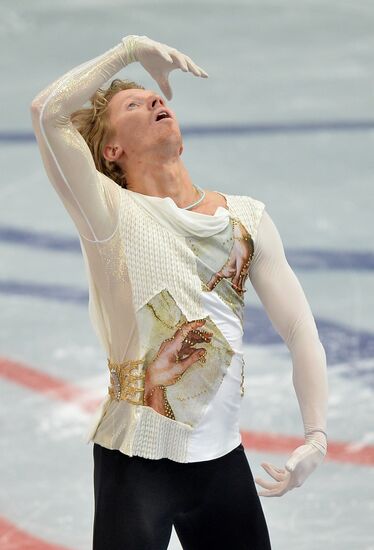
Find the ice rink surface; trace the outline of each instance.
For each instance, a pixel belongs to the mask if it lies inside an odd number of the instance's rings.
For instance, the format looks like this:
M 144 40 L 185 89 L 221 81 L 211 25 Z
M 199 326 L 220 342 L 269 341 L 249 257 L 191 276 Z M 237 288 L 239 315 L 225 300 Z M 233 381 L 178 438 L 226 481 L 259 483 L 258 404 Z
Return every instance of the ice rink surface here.
M 288 261 L 299 278 L 312 309 L 327 356 L 330 395 L 328 423 L 329 454 L 303 485 L 279 498 L 260 497 L 268 525 L 273 550 L 374 550 L 374 278 L 373 214 L 374 124 L 374 2 L 367 0 L 181 1 L 59 0 L 2 1 L 0 9 L 1 112 L 0 135 L 0 346 L 1 398 L 0 549 L 5 550 L 90 550 L 93 518 L 92 445 L 85 445 L 83 438 L 96 403 L 105 395 L 108 383 L 105 357 L 88 318 L 88 287 L 76 229 L 47 178 L 32 133 L 29 106 L 35 94 L 63 73 L 113 47 L 126 34 L 146 35 L 186 53 L 210 75 L 203 80 L 181 71 L 172 71 L 170 81 L 175 95 L 169 104 L 178 117 L 184 137 L 183 160 L 196 184 L 228 193 L 249 195 L 264 202 L 282 237 Z M 246 383 L 240 421 L 252 474 L 272 481 L 260 465 L 265 460 L 283 468 L 289 454 L 279 449 L 288 436 L 303 437 L 303 427 L 293 384 L 290 353 L 271 325 L 258 298 L 248 280 L 246 298 Z M 139 64 L 134 64 L 117 74 L 153 89 L 157 86 Z M 173 530 L 169 550 L 182 548 Z M 262 446 L 251 445 L 251 436 L 261 434 Z

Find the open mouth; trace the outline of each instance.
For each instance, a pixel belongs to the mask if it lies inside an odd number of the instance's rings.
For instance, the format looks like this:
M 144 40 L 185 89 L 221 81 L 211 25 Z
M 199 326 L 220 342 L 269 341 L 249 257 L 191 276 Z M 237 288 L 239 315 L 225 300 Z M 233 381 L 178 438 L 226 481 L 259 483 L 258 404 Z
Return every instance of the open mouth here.
M 167 119 L 168 118 L 172 118 L 168 112 L 166 111 L 160 111 L 156 117 L 155 121 L 157 122 L 161 120 Z

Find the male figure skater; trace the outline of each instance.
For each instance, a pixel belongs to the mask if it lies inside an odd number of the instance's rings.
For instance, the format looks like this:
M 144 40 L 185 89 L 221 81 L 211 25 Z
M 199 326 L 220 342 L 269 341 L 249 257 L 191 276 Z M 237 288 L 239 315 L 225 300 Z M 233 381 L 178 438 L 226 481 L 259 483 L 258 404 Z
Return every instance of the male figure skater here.
M 160 95 L 132 81 L 114 80 L 107 89 L 99 88 L 125 66 L 138 60 L 157 83 L 168 101 L 172 98 L 168 75 L 177 68 L 204 78 L 209 76 L 188 57 L 177 50 L 145 36 L 129 35 L 113 48 L 63 75 L 36 96 L 31 107 L 33 124 L 46 172 L 77 228 L 88 277 L 90 294 L 89 309 L 92 323 L 107 354 L 110 385 L 89 432 L 88 441 L 93 441 L 95 513 L 93 536 L 93 550 L 167 550 L 173 524 L 184 550 L 211 548 L 270 550 L 270 540 L 265 518 L 241 440 L 238 419 L 241 398 L 244 392 L 244 361 L 242 345 L 245 284 L 249 278 L 272 323 L 290 349 L 293 366 L 293 380 L 303 419 L 305 442 L 290 454 L 283 469 L 264 462 L 262 466 L 275 482 L 255 479 L 264 489 L 259 495 L 279 496 L 300 485 L 322 461 L 327 451 L 326 421 L 327 399 L 326 358 L 310 308 L 299 282 L 286 260 L 280 236 L 263 202 L 252 197 L 225 194 L 194 184 L 181 158 L 183 142 L 176 116 Z

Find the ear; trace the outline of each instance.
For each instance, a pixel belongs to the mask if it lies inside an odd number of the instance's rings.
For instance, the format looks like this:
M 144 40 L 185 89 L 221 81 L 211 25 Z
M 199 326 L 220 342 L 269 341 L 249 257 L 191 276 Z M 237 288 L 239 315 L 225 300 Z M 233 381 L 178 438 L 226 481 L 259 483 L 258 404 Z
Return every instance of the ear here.
M 113 144 L 109 145 L 109 144 L 104 147 L 103 151 L 103 155 L 106 160 L 111 161 L 117 161 L 122 155 L 124 151 L 123 150 L 118 144 Z

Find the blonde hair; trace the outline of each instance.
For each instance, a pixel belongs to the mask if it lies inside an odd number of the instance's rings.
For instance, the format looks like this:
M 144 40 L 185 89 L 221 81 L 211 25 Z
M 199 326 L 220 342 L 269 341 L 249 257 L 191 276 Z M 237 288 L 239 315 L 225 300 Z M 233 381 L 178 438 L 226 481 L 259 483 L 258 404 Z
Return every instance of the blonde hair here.
M 87 108 L 82 108 L 72 113 L 70 116 L 71 121 L 85 140 L 92 154 L 97 170 L 101 172 L 113 180 L 122 187 L 126 188 L 127 185 L 126 176 L 121 167 L 114 162 L 104 158 L 103 154 L 103 150 L 109 139 L 113 138 L 114 130 L 109 126 L 108 104 L 112 97 L 120 91 L 130 89 L 145 89 L 142 85 L 130 80 L 126 80 L 114 79 L 106 89 L 99 88 L 90 98 L 91 106 Z

